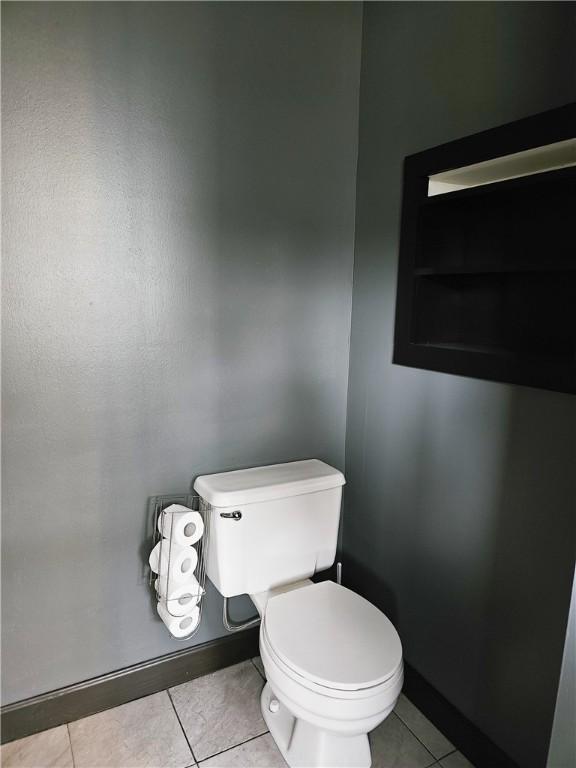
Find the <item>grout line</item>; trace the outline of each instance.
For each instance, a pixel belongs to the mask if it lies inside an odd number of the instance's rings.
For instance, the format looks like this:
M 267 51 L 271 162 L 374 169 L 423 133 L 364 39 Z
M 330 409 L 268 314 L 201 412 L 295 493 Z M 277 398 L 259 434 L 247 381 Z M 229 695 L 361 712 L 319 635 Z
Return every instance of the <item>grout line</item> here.
M 197 764 L 198 762 L 195 756 L 194 751 L 191 744 L 189 740 L 185 729 L 182 723 L 179 715 L 171 695 L 169 689 L 165 689 L 175 714 L 184 736 L 187 744 L 189 748 L 194 762 L 193 765 Z
M 425 750 L 428 752 L 435 762 L 430 764 L 429 768 L 437 762 L 441 758 L 438 758 L 433 754 L 431 752 L 424 743 L 417 735 L 405 722 L 394 710 L 393 713 L 410 733 L 412 734 Z
M 458 751 L 458 748 L 453 745 L 443 732 L 428 719 L 411 701 L 406 695 L 405 697 L 426 720 L 451 744 L 453 748 L 446 753 L 439 757 L 433 756 L 438 763 L 446 757 Z M 428 751 L 432 754 L 420 738 L 396 710 L 392 710 L 406 727 Z
M 457 752 L 458 752 L 458 748 L 455 747 L 455 748 L 451 750 L 441 757 L 437 759 L 439 760 L 439 761 L 444 759 L 449 756 Z
M 198 765 L 201 766 L 203 762 L 207 761 L 215 757 L 224 753 L 232 750 L 240 746 L 255 740 L 269 733 L 269 729 L 263 732 L 238 743 L 225 749 L 205 757 L 201 762 L 199 760 Z
M 266 681 L 266 679 L 264 675 L 263 675 L 261 671 L 252 658 L 250 660 L 262 679 L 265 681 Z
M 72 740 L 69 727 L 69 723 L 66 723 L 66 727 L 68 735 L 69 742 L 72 759 L 73 768 L 75 768 L 76 764 L 75 761 L 73 748 L 72 744 Z
M 428 768 L 432 768 L 435 766 L 441 766 L 441 768 L 442 768 L 442 764 L 441 761 L 445 759 L 447 757 L 459 751 L 457 750 L 459 749 L 455 749 L 436 759 L 436 761 L 433 765 L 428 767 Z

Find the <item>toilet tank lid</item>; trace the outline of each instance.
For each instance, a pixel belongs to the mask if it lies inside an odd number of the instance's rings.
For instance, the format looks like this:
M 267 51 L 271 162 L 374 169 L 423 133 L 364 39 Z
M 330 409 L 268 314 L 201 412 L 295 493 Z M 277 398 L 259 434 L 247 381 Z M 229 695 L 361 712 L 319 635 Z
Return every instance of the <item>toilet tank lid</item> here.
M 211 505 L 217 507 L 226 507 L 290 497 L 326 490 L 344 485 L 346 480 L 340 471 L 317 459 L 305 460 L 208 475 L 199 476 L 194 483 L 194 490 Z

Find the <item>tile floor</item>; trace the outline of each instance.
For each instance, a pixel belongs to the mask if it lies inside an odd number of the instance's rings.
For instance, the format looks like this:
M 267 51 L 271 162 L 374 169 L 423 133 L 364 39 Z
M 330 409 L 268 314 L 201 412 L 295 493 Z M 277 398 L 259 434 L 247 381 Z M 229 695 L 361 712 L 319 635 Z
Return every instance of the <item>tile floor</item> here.
M 5 768 L 193 768 L 285 768 L 285 763 L 272 740 L 260 713 L 259 694 L 264 682 L 263 668 L 259 657 L 101 713 L 4 745 L 1 750 L 1 765 Z M 473 768 L 470 764 L 403 694 L 394 711 L 370 736 L 373 768 Z

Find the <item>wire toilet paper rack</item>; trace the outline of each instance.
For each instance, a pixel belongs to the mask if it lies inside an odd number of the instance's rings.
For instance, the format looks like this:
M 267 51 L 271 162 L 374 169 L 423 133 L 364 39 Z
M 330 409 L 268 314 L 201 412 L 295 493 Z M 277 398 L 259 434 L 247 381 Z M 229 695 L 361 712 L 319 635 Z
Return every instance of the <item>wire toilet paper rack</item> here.
M 162 564 L 166 562 L 166 592 L 169 593 L 170 585 L 170 565 L 172 549 L 172 539 L 164 538 L 160 532 L 159 528 L 166 530 L 165 524 L 161 526 L 157 525 L 164 515 L 169 519 L 166 513 L 166 509 L 173 504 L 179 504 L 191 510 L 197 511 L 201 515 L 204 526 L 204 532 L 199 541 L 194 544 L 198 557 L 198 562 L 193 574 L 199 586 L 199 594 L 200 598 L 198 603 L 199 613 L 198 620 L 194 628 L 188 635 L 181 637 L 170 636 L 174 639 L 184 642 L 190 639 L 198 632 L 201 625 L 205 592 L 206 572 L 206 564 L 208 553 L 210 533 L 211 506 L 201 497 L 193 494 L 166 494 L 149 497 L 149 518 L 153 523 L 152 549 L 160 542 L 158 557 L 158 572 L 163 571 Z M 159 576 L 150 569 L 149 576 L 149 586 L 155 590 L 156 598 L 159 603 L 162 598 L 158 588 Z M 177 617 L 170 609 L 170 601 L 166 599 L 166 608 L 170 615 Z

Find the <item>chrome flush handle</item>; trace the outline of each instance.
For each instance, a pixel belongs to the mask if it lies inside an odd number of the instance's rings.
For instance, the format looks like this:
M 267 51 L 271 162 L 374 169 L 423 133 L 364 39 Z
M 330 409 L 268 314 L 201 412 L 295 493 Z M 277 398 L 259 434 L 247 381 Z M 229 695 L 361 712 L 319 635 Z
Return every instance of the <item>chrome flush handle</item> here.
M 242 518 L 242 514 L 241 511 L 237 510 L 236 511 L 230 512 L 221 512 L 220 515 L 221 518 L 225 518 L 232 519 L 238 521 Z

